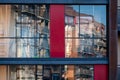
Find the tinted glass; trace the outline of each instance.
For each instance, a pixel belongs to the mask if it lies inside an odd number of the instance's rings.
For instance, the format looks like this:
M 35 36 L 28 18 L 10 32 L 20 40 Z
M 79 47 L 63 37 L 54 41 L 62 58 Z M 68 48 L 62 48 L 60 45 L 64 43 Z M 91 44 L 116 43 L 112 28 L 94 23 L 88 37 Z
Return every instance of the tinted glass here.
M 67 58 L 89 58 L 98 57 L 96 58 L 106 57 L 107 54 L 106 49 L 106 34 L 107 30 L 106 25 L 106 5 L 66 5 L 65 8 L 65 53 Z
M 5 57 L 18 57 L 23 58 L 21 57 L 28 58 L 41 58 L 39 57 L 48 58 L 49 56 L 49 44 L 50 46 L 49 39 L 49 28 L 50 30 L 49 23 L 50 23 L 49 16 L 49 5 L 0 5 L 0 36 L 1 40 L 0 42 L 1 46 L 5 45 L 4 50 L 5 48 L 8 53 L 7 54 L 1 53 L 0 54 L 1 54 L 0 57 L 4 57 L 1 55 L 5 55 Z M 11 48 L 14 48 L 14 50 L 11 50 Z M 14 54 L 11 54 L 12 53 Z
M 9 70 L 10 74 L 9 73 L 10 77 L 10 80 L 17 80 L 15 79 L 20 80 L 93 80 L 94 75 L 92 74 L 94 74 L 93 69 L 93 65 L 18 65 L 14 66 L 9 66 Z

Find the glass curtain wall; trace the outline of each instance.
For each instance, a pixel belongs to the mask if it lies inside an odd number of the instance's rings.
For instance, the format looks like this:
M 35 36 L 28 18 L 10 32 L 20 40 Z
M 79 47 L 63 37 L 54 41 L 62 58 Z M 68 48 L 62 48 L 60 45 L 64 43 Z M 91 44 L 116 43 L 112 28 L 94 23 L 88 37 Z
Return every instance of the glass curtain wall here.
M 107 47 L 106 40 L 106 34 L 107 30 L 106 25 L 106 5 L 66 5 L 65 8 L 65 54 L 66 58 L 94 58 L 94 57 L 98 58 L 102 58 L 107 56 L 107 50 L 106 52 Z
M 93 69 L 93 65 L 15 65 L 13 68 L 12 64 L 9 69 L 10 69 L 10 80 L 94 80 L 93 77 L 94 77 L 93 74 L 94 74 Z
M 0 57 L 12 57 L 29 58 L 40 58 L 40 57 L 44 58 L 48 58 L 49 56 L 49 36 L 49 28 L 50 30 L 49 23 L 50 23 L 49 16 L 49 5 L 0 5 L 0 40 L 0 55 L 1 53 Z M 6 50 L 5 55 L 3 54 L 5 53 L 1 54 Z M 3 21 L 6 20 L 6 22 Z M 4 18 L 5 16 L 5 20 Z M 3 55 L 5 56 L 2 56 Z

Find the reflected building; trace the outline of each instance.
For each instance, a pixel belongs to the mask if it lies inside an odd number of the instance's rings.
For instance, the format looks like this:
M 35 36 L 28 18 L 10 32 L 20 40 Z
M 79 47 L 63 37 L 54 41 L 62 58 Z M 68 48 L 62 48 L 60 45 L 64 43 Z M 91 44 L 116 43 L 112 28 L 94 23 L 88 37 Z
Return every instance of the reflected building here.
M 0 5 L 0 53 L 0 57 L 13 58 L 50 58 L 50 38 L 49 40 L 50 34 L 50 30 L 49 5 Z M 103 24 L 98 22 L 94 19 L 94 15 L 90 15 L 85 13 L 81 13 L 79 9 L 79 6 L 75 6 L 77 7 L 76 9 L 73 7 L 69 6 L 65 6 L 65 58 L 91 58 L 96 57 L 101 58 L 106 57 L 106 28 Z M 0 79 L 5 80 L 4 78 L 9 78 L 9 80 L 93 80 L 94 71 L 93 70 L 93 65 L 40 65 L 36 64 L 38 65 L 17 65 L 11 66 L 13 65 L 4 66 L 0 66 L 0 70 L 3 70 L 4 74 L 8 74 L 7 75 L 3 75 L 4 77 Z M 1 72 L 0 75 L 2 75 Z
M 0 21 L 0 37 L 5 37 L 1 39 L 0 40 L 0 57 L 19 57 L 30 58 L 45 57 L 49 58 L 49 6 L 43 5 L 0 5 L 0 16 L 1 14 Z
M 65 48 L 66 52 L 65 50 L 66 54 L 66 57 L 77 58 L 78 57 L 82 58 L 87 57 L 106 57 L 106 28 L 104 24 L 103 26 L 103 24 L 96 21 L 95 22 L 94 16 L 83 13 L 81 13 L 76 10 L 71 6 L 66 6 L 65 9 L 65 38 L 66 36 L 65 42 L 66 50 Z M 79 10 L 79 7 L 78 8 Z
M 9 79 L 12 80 L 93 80 L 93 66 L 91 65 L 36 65 L 38 66 L 32 65 L 16 65 L 16 67 L 15 65 L 13 69 L 13 66 L 10 66 L 10 72 L 9 76 L 10 75 Z M 66 66 L 73 66 L 76 68 L 72 69 L 74 68 L 69 68 Z M 74 69 L 74 73 L 73 71 Z

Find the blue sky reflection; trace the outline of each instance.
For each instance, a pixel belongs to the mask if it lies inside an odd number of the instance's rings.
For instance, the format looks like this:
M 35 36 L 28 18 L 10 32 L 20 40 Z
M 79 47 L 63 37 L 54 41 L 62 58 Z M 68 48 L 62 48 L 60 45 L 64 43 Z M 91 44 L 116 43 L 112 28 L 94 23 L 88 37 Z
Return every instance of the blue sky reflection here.
M 80 13 L 88 14 L 89 15 L 93 15 L 95 20 L 100 23 L 104 24 L 106 27 L 106 5 L 80 5 Z M 75 9 L 78 13 L 79 11 L 79 6 L 75 5 L 73 5 L 74 11 Z

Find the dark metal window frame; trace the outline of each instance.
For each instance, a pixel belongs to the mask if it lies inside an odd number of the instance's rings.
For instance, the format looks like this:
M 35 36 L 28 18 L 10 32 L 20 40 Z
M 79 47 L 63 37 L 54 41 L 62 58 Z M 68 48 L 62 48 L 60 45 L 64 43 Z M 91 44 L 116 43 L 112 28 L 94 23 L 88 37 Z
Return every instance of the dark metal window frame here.
M 51 64 L 108 64 L 108 59 L 106 58 L 86 58 L 88 59 L 84 58 L 0 58 L 0 64 L 3 65 L 11 65 L 15 64 L 19 65 L 17 64 L 24 65 L 35 65 L 33 64 L 40 65 L 41 64 L 42 66 L 42 64 L 46 65 Z
M 4 0 L 0 1 L 1 4 L 7 4 L 5 3 L 9 4 L 13 3 L 11 4 L 17 4 L 15 3 L 20 4 L 106 4 L 110 1 L 108 0 L 90 0 L 92 1 L 86 0 Z

